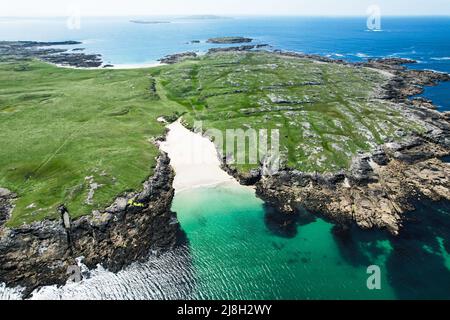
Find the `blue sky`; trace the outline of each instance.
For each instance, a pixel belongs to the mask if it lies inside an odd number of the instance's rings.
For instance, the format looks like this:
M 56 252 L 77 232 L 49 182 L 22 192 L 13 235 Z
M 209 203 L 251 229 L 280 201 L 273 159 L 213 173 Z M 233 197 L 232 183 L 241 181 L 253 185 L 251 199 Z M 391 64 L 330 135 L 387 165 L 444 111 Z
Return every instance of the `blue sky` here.
M 172 15 L 206 14 L 229 15 L 329 15 L 333 16 L 358 15 L 366 15 L 367 8 L 372 5 L 378 5 L 383 15 L 450 15 L 450 0 L 340 0 L 34 0 L 0 0 L 0 16 L 64 16 L 78 7 L 82 15 L 108 16 L 115 15 Z

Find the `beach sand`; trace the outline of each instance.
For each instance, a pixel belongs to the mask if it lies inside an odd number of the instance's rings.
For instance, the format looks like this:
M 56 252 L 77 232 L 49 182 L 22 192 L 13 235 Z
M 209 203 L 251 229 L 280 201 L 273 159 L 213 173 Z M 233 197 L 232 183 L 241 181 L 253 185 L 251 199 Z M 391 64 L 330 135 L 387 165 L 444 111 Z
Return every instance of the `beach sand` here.
M 182 125 L 179 120 L 167 126 L 169 131 L 165 142 L 160 143 L 160 148 L 168 154 L 171 160 L 171 164 L 176 173 L 174 181 L 174 186 L 176 193 L 195 188 L 201 187 L 222 185 L 223 184 L 241 186 L 236 180 L 220 168 L 220 163 L 215 145 L 209 139 L 190 131 Z

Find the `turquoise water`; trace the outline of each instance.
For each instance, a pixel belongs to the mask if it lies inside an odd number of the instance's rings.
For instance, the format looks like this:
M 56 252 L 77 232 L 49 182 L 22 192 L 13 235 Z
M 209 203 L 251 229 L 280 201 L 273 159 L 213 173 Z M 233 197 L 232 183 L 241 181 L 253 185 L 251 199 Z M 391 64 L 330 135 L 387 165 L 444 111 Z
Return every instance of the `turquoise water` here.
M 147 261 L 135 263 L 116 274 L 100 268 L 83 273 L 85 279 L 79 283 L 68 284 L 62 287 L 46 287 L 32 293 L 35 299 L 258 299 L 450 299 L 450 202 L 433 203 L 426 201 L 416 203 L 417 210 L 405 215 L 405 225 L 399 237 L 393 237 L 381 231 L 363 231 L 356 228 L 345 231 L 326 221 L 306 212 L 290 217 L 281 215 L 267 207 L 250 189 L 243 187 L 218 187 L 190 190 L 176 195 L 173 205 L 185 234 L 186 244 L 163 254 L 150 256 Z M 367 268 L 371 265 L 379 265 L 381 272 L 381 289 L 372 291 L 367 288 Z M 0 283 L 0 299 L 20 299 L 19 290 L 9 289 Z
M 233 188 L 220 187 L 213 189 L 198 189 L 177 194 L 172 209 L 177 212 L 182 227 L 188 237 L 195 283 L 192 298 L 211 299 L 372 299 L 450 298 L 449 208 L 431 211 L 429 206 L 422 207 L 414 214 L 415 220 L 407 222 L 407 228 L 401 237 L 394 238 L 383 232 L 353 230 L 342 233 L 332 224 L 305 212 L 295 219 L 281 220 L 279 214 L 268 208 L 248 188 Z M 368 276 L 367 267 L 371 265 L 378 265 L 381 269 L 381 290 L 368 290 L 366 283 Z

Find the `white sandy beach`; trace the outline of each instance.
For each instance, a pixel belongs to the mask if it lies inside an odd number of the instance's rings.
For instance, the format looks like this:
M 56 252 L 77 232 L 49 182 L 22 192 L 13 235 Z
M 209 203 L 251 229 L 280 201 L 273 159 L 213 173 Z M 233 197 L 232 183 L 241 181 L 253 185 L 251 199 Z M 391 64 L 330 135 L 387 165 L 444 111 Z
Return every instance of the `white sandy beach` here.
M 177 193 L 190 189 L 208 186 L 215 186 L 223 184 L 241 186 L 236 180 L 220 168 L 220 163 L 214 143 L 199 134 L 195 134 L 186 128 L 178 121 L 168 125 L 169 132 L 165 141 L 160 144 L 161 150 L 167 152 L 171 160 L 171 164 L 176 173 L 173 185 Z

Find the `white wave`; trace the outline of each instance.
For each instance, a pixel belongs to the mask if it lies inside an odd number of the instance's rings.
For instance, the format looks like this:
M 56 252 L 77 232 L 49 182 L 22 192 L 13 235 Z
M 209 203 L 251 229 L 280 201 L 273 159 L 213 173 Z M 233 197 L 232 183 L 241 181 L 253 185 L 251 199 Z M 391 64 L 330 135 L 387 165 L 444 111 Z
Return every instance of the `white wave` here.
M 439 61 L 445 61 L 450 60 L 450 57 L 433 57 L 429 59 Z
M 48 286 L 37 289 L 32 294 L 30 300 L 65 300 L 69 299 L 84 300 L 138 300 L 191 299 L 195 293 L 195 281 L 194 272 L 190 263 L 190 253 L 183 246 L 158 256 L 150 256 L 146 262 L 140 263 L 134 263 L 118 273 L 111 272 L 100 266 L 86 273 L 86 267 L 82 266 L 83 281 L 76 283 L 68 283 L 62 287 L 54 286 Z M 0 284 L 0 300 L 20 300 L 22 288 L 7 288 L 4 284 Z
M 22 288 L 8 288 L 4 283 L 0 283 L 0 300 L 20 300 L 21 298 L 21 294 Z
M 345 55 L 337 53 L 330 53 L 332 54 L 327 54 L 327 57 L 334 57 L 332 56 L 337 57 L 345 57 Z
M 369 56 L 369 55 L 362 53 L 357 53 L 353 55 L 360 58 L 368 58 Z

